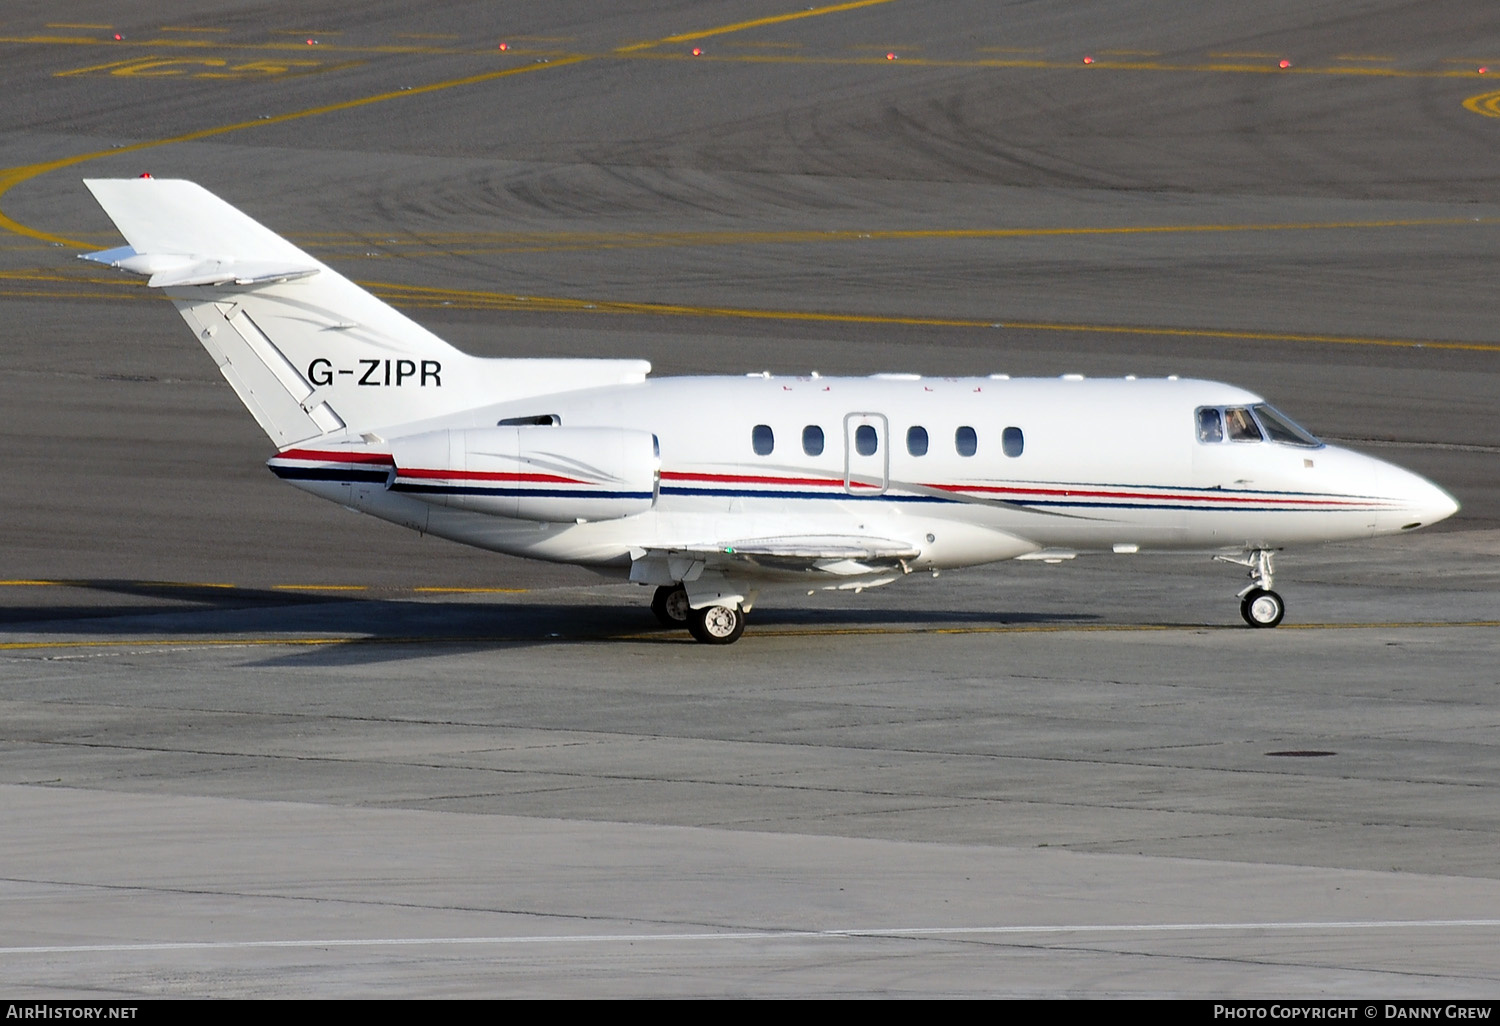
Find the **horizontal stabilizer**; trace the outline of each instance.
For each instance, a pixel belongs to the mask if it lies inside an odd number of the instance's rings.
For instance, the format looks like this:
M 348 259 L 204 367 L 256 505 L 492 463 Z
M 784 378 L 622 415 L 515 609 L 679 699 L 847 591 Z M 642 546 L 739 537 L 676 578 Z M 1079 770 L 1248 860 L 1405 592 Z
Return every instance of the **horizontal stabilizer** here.
M 152 258 L 162 256 L 199 261 L 230 258 L 250 264 L 271 264 L 315 269 L 319 266 L 305 252 L 193 182 L 164 179 L 92 179 L 84 182 L 101 206 L 107 212 L 136 255 Z M 128 271 L 137 269 L 121 263 Z
M 121 246 L 116 249 L 105 249 L 97 254 L 80 254 L 80 260 L 90 260 L 133 273 L 150 276 L 150 281 L 144 283 L 153 288 L 171 288 L 177 285 L 263 285 L 272 282 L 288 282 L 318 274 L 318 267 L 308 261 L 299 264 L 268 260 L 238 260 L 232 257 L 198 257 L 188 254 L 138 254 L 133 246 Z
M 149 287 L 163 288 L 167 287 L 232 284 L 242 286 L 294 280 L 318 273 L 319 267 L 311 261 L 294 262 L 267 260 L 254 261 L 227 257 L 206 257 L 190 254 L 160 253 L 140 253 L 132 245 L 88 254 L 81 254 L 79 258 L 149 276 Z

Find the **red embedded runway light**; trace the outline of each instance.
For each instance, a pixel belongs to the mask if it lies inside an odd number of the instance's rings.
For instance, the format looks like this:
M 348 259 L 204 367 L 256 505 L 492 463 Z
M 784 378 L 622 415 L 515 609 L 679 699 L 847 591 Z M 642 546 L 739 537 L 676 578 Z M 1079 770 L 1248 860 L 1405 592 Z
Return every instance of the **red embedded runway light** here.
M 1282 69 L 1286 69 L 1290 68 L 1291 64 L 1290 60 L 1282 59 L 1278 66 Z
M 153 175 L 148 172 L 144 172 L 140 174 L 139 173 L 138 178 L 143 179 L 152 179 Z
M 897 55 L 893 52 L 888 52 L 885 56 L 885 60 L 892 61 L 897 59 Z
M 317 41 L 311 37 L 306 40 L 306 45 L 311 46 L 317 45 Z
M 1086 55 L 1083 59 L 1083 63 L 1087 65 L 1094 63 L 1094 57 Z
M 698 47 L 694 47 L 691 52 L 693 56 L 701 56 L 703 51 Z
M 498 49 L 501 51 L 508 51 L 508 42 L 501 41 L 498 45 Z
M 1478 68 L 1478 74 L 1482 75 L 1487 74 L 1488 69 L 1485 65 Z

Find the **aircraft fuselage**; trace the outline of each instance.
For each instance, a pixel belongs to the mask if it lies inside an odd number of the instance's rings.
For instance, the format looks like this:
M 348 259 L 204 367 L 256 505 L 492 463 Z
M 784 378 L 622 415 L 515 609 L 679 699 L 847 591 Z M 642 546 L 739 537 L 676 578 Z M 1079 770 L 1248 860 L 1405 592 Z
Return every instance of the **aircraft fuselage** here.
M 406 492 L 364 464 L 348 465 L 345 446 L 297 447 L 290 452 L 324 452 L 306 461 L 277 457 L 271 467 L 306 489 L 371 514 L 465 543 L 523 556 L 600 566 L 629 566 L 633 550 L 687 542 L 800 535 L 871 536 L 907 541 L 919 554 L 905 561 L 908 569 L 939 569 L 999 560 L 1054 549 L 1071 553 L 1187 550 L 1240 551 L 1395 533 L 1440 519 L 1453 511 L 1452 499 L 1424 479 L 1376 458 L 1326 444 L 1241 438 L 1199 439 L 1198 410 L 1253 410 L 1263 400 L 1243 389 L 1207 381 L 1164 379 L 1058 379 L 766 376 L 667 378 L 509 402 L 402 428 L 407 433 L 478 431 L 513 421 L 532 434 L 582 427 L 650 433 L 659 444 L 659 475 L 650 504 L 636 512 L 548 521 L 503 518 Z M 426 467 L 465 475 L 446 480 L 456 494 L 525 489 L 527 483 L 455 467 Z M 368 454 L 392 451 L 384 437 L 355 446 Z M 325 466 L 323 479 L 309 479 L 306 467 Z

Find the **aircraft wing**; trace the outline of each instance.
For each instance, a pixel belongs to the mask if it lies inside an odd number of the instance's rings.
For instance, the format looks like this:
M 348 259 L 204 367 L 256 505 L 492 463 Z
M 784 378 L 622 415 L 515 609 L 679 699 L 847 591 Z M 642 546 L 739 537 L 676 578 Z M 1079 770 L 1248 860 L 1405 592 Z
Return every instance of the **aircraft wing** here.
M 778 576 L 823 573 L 840 577 L 866 576 L 902 569 L 903 561 L 917 557 L 921 551 L 905 541 L 857 536 L 823 535 L 802 535 L 754 538 L 711 544 L 668 545 L 635 550 L 631 578 L 647 582 L 669 584 L 678 581 L 691 581 L 706 570 L 738 577 Z

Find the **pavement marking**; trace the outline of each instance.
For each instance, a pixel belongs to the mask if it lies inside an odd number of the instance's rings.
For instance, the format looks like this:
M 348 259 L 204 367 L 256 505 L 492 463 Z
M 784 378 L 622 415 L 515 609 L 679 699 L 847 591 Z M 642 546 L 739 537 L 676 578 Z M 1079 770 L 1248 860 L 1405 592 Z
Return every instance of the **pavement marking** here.
M 923 67 L 1059 70 L 1176 72 L 1230 74 L 1268 74 L 1328 76 L 1349 75 L 1407 78 L 1446 78 L 1482 76 L 1487 60 L 1468 58 L 1440 58 L 1438 63 L 1455 67 L 1370 67 L 1374 64 L 1393 64 L 1400 58 L 1389 55 L 1334 55 L 1326 60 L 1351 63 L 1280 66 L 1285 54 L 1262 51 L 1205 53 L 1206 61 L 1174 63 L 1160 60 L 1161 50 L 1105 49 L 1085 62 L 1080 56 L 1046 57 L 1042 48 L 976 47 L 973 52 L 985 54 L 1036 55 L 1023 59 L 999 60 L 967 57 L 931 58 L 913 57 L 907 45 L 865 43 L 848 49 L 873 51 L 872 56 L 843 58 L 826 55 L 807 55 L 785 58 L 788 63 L 831 65 L 900 65 Z M 205 47 L 248 51 L 306 49 L 310 37 L 319 49 L 348 53 L 381 54 L 486 55 L 490 47 L 383 44 L 342 44 L 322 40 L 342 33 L 311 30 L 275 30 L 270 34 L 290 37 L 290 41 L 228 42 L 218 39 L 155 38 L 114 40 L 85 36 L 20 35 L 0 37 L 0 43 L 16 44 L 131 47 Z M 512 56 L 550 56 L 584 59 L 677 59 L 755 62 L 758 58 L 748 54 L 703 53 L 693 54 L 663 51 L 664 46 L 710 39 L 755 28 L 893 2 L 889 0 L 860 0 L 623 45 L 613 49 L 571 53 L 554 49 L 510 49 Z M 806 43 L 772 41 L 734 41 L 732 47 L 799 49 Z M 513 36 L 505 41 L 560 44 L 576 42 L 575 37 Z M 457 40 L 457 35 L 400 33 L 392 38 L 419 40 Z M 224 29 L 162 27 L 161 32 L 228 32 Z M 53 28 L 108 30 L 110 25 L 49 26 Z
M 248 129 L 280 124 L 299 119 L 360 108 L 394 99 L 421 95 L 500 79 L 541 69 L 554 68 L 584 61 L 586 56 L 557 60 L 544 64 L 530 64 L 336 102 L 285 114 L 214 126 L 175 136 L 126 145 L 108 150 L 79 154 L 50 161 L 0 170 L 0 197 L 18 184 L 40 175 L 104 157 L 136 152 L 171 144 L 197 141 Z M 0 211 L 0 229 L 46 242 L 87 249 L 90 243 L 38 231 L 15 221 Z
M 250 647 L 320 647 L 344 645 L 398 645 L 465 646 L 525 643 L 543 640 L 566 642 L 626 641 L 695 644 L 685 632 L 652 627 L 634 633 L 568 634 L 540 631 L 507 635 L 390 636 L 366 635 L 301 637 L 213 637 L 58 640 L 0 642 L 0 651 L 135 649 L 184 649 Z M 1233 631 L 1248 634 L 1251 629 L 1241 624 L 1007 624 L 955 626 L 894 626 L 831 628 L 803 627 L 777 628 L 748 627 L 744 638 L 810 638 L 856 636 L 889 636 L 1094 633 L 1192 633 Z M 1414 621 L 1392 622 L 1280 624 L 1278 631 L 1458 629 L 1500 627 L 1500 621 Z
M 1473 96 L 1463 101 L 1463 108 L 1488 117 L 1500 117 L 1500 91 Z
M 491 587 L 454 587 L 432 586 L 423 587 L 419 586 L 411 590 L 417 593 L 448 594 L 525 594 L 531 589 L 517 588 Z
M 619 47 L 615 52 L 619 54 L 636 53 L 657 46 L 696 41 L 757 28 L 880 5 L 892 2 L 892 0 L 854 0 L 848 2 L 745 21 L 714 28 L 669 36 L 662 39 Z
M 399 285 L 394 283 L 360 282 L 383 299 L 413 308 L 529 309 L 550 312 L 588 312 L 646 314 L 690 317 L 900 326 L 978 328 L 1142 336 L 1157 336 L 1266 342 L 1283 342 L 1485 352 L 1500 352 L 1500 343 L 1405 339 L 1283 332 L 1019 320 L 846 313 L 576 299 Z
M 111 589 L 130 588 L 163 590 L 228 589 L 259 590 L 257 586 L 245 586 L 232 583 L 99 579 L 0 579 L 0 587 L 70 587 L 84 589 Z M 303 591 L 360 591 L 434 593 L 488 593 L 523 594 L 531 590 L 523 588 L 452 586 L 394 586 L 338 584 L 277 584 L 269 586 L 271 590 Z
M 1171 63 L 1153 60 L 1095 57 L 1086 63 L 1079 59 L 1031 58 L 988 59 L 905 56 L 899 44 L 886 52 L 898 54 L 896 60 L 883 56 L 860 57 L 848 56 L 703 53 L 699 56 L 677 51 L 648 50 L 618 55 L 632 59 L 740 63 L 772 63 L 827 66 L 879 66 L 917 68 L 1070 71 L 1100 74 L 1107 71 L 1169 73 L 1303 76 L 1348 76 L 1372 78 L 1425 79 L 1475 78 L 1483 74 L 1475 68 L 1402 68 L 1359 64 L 1280 67 L 1274 56 L 1240 58 L 1265 63 Z
M 792 245 L 878 241 L 945 240 L 961 241 L 1069 237 L 1201 234 L 1311 232 L 1432 227 L 1500 226 L 1500 217 L 1459 217 L 1329 221 L 1087 226 L 1024 226 L 1014 227 L 888 229 L 876 228 L 626 232 L 432 232 L 390 240 L 451 254 L 548 252 L 618 248 L 658 248 L 731 245 Z M 400 252 L 372 234 L 326 232 L 300 235 L 307 245 L 326 247 L 349 246 L 366 250 L 377 245 L 383 258 Z
M 19 184 L 46 173 L 104 157 L 125 154 L 176 143 L 192 142 L 253 128 L 286 123 L 290 121 L 358 108 L 405 97 L 417 96 L 487 82 L 542 69 L 555 69 L 597 59 L 601 54 L 561 55 L 544 62 L 523 65 L 322 105 L 293 112 L 215 126 L 176 136 L 153 140 L 0 170 L 0 197 Z M 642 48 L 689 38 L 707 38 L 761 26 L 887 3 L 892 0 L 855 0 L 855 2 L 807 10 L 714 28 L 635 46 Z M 49 243 L 88 249 L 90 244 L 37 230 L 21 224 L 0 210 L 0 229 Z M 183 44 L 196 45 L 195 41 L 178 40 Z M 22 42 L 26 40 L 0 40 L 0 42 Z
M 0 947 L 0 955 L 66 954 L 195 951 L 247 951 L 268 949 L 485 946 L 582 944 L 711 943 L 777 940 L 923 939 L 940 937 L 1097 935 L 1102 934 L 1261 933 L 1386 930 L 1467 930 L 1500 928 L 1500 919 L 1475 918 L 1471 919 L 1202 922 L 1192 923 L 1047 924 L 1023 925 L 888 927 L 857 927 L 817 930 L 734 930 L 669 933 L 615 933 L 490 936 L 287 939 L 233 941 L 197 941 L 18 946 Z
M 385 301 L 406 309 L 489 310 L 527 310 L 549 313 L 597 313 L 887 326 L 951 328 L 1164 337 L 1258 342 L 1360 346 L 1451 351 L 1500 352 L 1500 343 L 1184 327 L 1036 321 L 988 318 L 927 317 L 918 315 L 862 314 L 825 311 L 798 311 L 541 296 L 368 281 L 355 282 Z M 70 277 L 38 271 L 0 271 L 0 281 L 73 283 L 109 287 L 111 301 L 120 298 L 155 302 L 163 298 L 125 278 Z M 22 298 L 97 299 L 100 295 L 80 290 L 0 288 L 0 295 Z
M 294 584 L 278 584 L 270 586 L 274 590 L 301 591 L 367 591 L 369 586 L 359 585 L 338 585 L 308 584 L 304 585 Z
M 145 58 L 132 58 L 124 60 L 116 61 L 53 73 L 53 77 L 68 77 L 99 72 L 130 65 Z
M 341 70 L 361 64 L 359 60 L 334 61 L 312 58 L 286 58 L 262 59 L 233 63 L 218 57 L 165 57 L 149 55 L 132 59 L 54 73 L 54 78 L 103 73 L 118 77 L 191 77 L 203 79 L 262 79 L 270 77 L 290 77 Z

